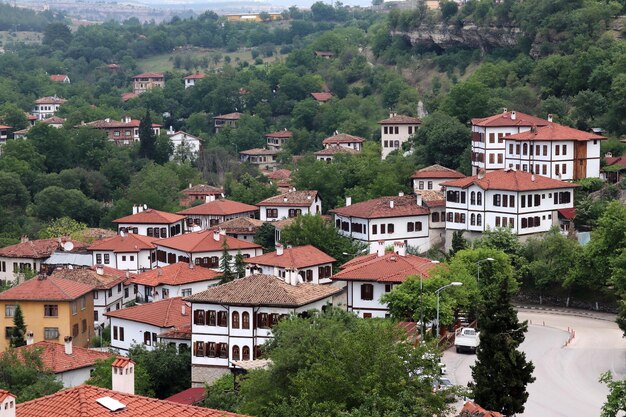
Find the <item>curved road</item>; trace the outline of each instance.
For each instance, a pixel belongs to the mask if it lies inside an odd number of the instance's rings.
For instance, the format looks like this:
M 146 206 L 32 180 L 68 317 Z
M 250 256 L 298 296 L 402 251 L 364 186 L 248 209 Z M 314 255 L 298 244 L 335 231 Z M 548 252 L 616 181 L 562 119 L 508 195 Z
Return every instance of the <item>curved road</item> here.
M 528 387 L 529 396 L 523 416 L 534 417 L 569 417 L 573 416 L 590 417 L 598 416 L 608 393 L 607 387 L 597 381 L 603 372 L 610 370 L 616 378 L 626 378 L 626 339 L 622 337 L 622 333 L 610 316 L 597 314 L 595 318 L 552 312 L 520 310 L 518 314 L 520 320 L 529 320 L 529 329 L 521 348 L 535 365 L 534 375 L 537 380 Z M 458 354 L 452 348 L 444 353 L 442 361 L 447 365 L 448 375 L 453 383 L 464 386 L 472 379 L 470 366 L 474 364 L 476 355 Z M 570 336 L 568 328 L 575 330 L 575 336 L 567 346 L 563 346 Z

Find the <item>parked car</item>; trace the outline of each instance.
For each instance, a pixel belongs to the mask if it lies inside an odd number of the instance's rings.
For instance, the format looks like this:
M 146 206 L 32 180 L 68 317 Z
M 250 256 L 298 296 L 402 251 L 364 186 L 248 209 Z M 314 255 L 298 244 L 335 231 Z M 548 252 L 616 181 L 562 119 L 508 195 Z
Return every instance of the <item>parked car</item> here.
M 464 350 L 468 350 L 472 353 L 475 353 L 480 341 L 479 337 L 480 333 L 476 331 L 476 329 L 469 327 L 464 327 L 457 330 L 455 334 L 455 345 L 457 353 L 459 353 Z

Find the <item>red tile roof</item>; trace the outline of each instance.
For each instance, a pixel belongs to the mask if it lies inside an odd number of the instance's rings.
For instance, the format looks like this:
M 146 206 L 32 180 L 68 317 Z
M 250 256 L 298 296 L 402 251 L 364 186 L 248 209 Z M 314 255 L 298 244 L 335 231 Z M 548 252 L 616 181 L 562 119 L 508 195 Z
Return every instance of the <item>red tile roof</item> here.
M 314 54 L 319 57 L 333 57 L 335 54 L 333 52 L 327 51 L 315 51 Z
M 577 141 L 604 140 L 606 138 L 597 134 L 583 131 L 565 126 L 555 123 L 549 123 L 548 125 L 534 128 L 528 131 L 515 134 L 506 137 L 506 140 L 527 140 L 550 141 Z
M 243 115 L 243 114 L 238 112 L 234 112 L 232 113 L 220 115 L 215 116 L 214 119 L 229 120 L 239 120 Z
M 323 140 L 324 145 L 338 144 L 347 143 L 361 143 L 365 141 L 365 139 L 360 137 L 347 134 L 343 133 L 339 133 Z
M 335 259 L 315 247 L 311 245 L 307 245 L 289 248 L 285 248 L 282 255 L 277 255 L 277 251 L 246 259 L 245 262 L 249 264 L 275 266 L 285 268 L 302 268 L 331 263 L 337 260 Z
M 206 387 L 198 387 L 194 388 L 192 387 L 171 396 L 164 400 L 182 404 L 191 405 L 197 404 L 203 401 L 206 397 Z
M 217 303 L 229 305 L 262 306 L 300 307 L 325 298 L 341 292 L 343 288 L 327 285 L 307 284 L 289 285 L 283 279 L 269 275 L 257 274 L 235 280 L 228 283 L 216 286 L 186 298 L 186 299 L 195 303 Z
M 168 401 L 128 394 L 88 385 L 83 385 L 58 392 L 57 393 L 22 403 L 17 405 L 17 417 L 100 417 L 114 415 L 124 417 L 241 417 L 243 415 L 212 409 L 180 404 Z M 96 401 L 104 397 L 109 397 L 118 401 L 125 405 L 125 409 L 115 412 L 110 411 Z
M 191 322 L 191 309 L 187 306 L 185 315 L 182 314 L 182 307 L 184 302 L 181 297 L 175 297 L 167 299 L 126 308 L 105 313 L 106 317 L 123 319 L 152 325 L 163 328 L 174 327 L 181 327 Z
M 451 179 L 459 178 L 463 178 L 466 176 L 459 172 L 443 166 L 438 164 L 435 164 L 416 171 L 411 178 L 414 179 L 424 178 Z
M 211 228 L 210 230 L 223 230 L 227 234 L 255 234 L 258 230 L 265 222 L 260 220 L 247 217 L 238 217 L 219 224 L 219 225 Z
M 196 72 L 195 74 L 189 75 L 183 78 L 188 79 L 201 79 L 205 77 L 205 74 L 202 72 Z
M 118 355 L 112 363 L 111 366 L 115 368 L 123 368 L 129 364 L 134 364 L 134 363 L 130 358 L 120 355 Z
M 268 178 L 274 180 L 278 180 L 287 179 L 291 177 L 291 171 L 287 169 L 278 169 L 278 170 L 267 172 L 263 172 L 264 175 Z
M 271 149 L 253 148 L 255 149 L 251 149 L 239 152 L 240 154 L 245 155 L 276 155 L 280 152 L 279 151 L 275 149 Z
M 378 124 L 385 125 L 409 124 L 411 125 L 420 124 L 422 123 L 421 119 L 415 117 L 400 115 L 394 115 L 386 119 L 378 121 Z
M 252 212 L 255 212 L 259 209 L 255 206 L 239 202 L 226 199 L 219 199 L 189 208 L 178 212 L 179 214 L 184 215 L 223 216 Z
M 279 131 L 265 134 L 265 137 L 272 138 L 291 138 L 293 135 L 294 134 L 290 131 L 285 130 L 283 131 Z
M 0 129 L 11 129 L 12 127 L 13 126 L 1 125 L 0 124 Z
M 223 188 L 213 186 L 204 184 L 200 184 L 187 188 L 181 191 L 183 194 L 206 195 L 220 195 L 224 193 Z
M 65 121 L 65 119 L 60 117 L 54 116 L 43 120 L 41 120 L 41 123 L 50 124 L 63 124 Z
M 159 285 L 170 285 L 175 286 L 190 283 L 202 281 L 214 280 L 219 278 L 221 274 L 207 268 L 183 262 L 177 262 L 177 263 L 154 269 L 135 275 L 132 279 L 131 283 L 155 287 Z
M 54 96 L 49 96 L 47 97 L 43 97 L 36 100 L 35 99 L 35 104 L 58 104 L 60 105 L 66 102 L 66 100 L 62 98 Z
M 560 215 L 566 219 L 571 220 L 573 220 L 575 218 L 576 214 L 576 208 L 566 208 L 564 209 L 559 209 L 558 211 L 559 215 Z
M 129 92 L 121 94 L 121 98 L 123 102 L 126 102 L 134 98 L 138 97 L 138 94 L 133 92 Z
M 347 216 L 370 219 L 377 218 L 399 217 L 425 215 L 429 215 L 429 209 L 417 205 L 417 198 L 413 195 L 405 195 L 403 196 L 394 196 L 382 197 L 353 204 L 349 206 L 334 209 L 329 212 L 343 216 Z M 393 201 L 393 208 L 391 207 Z
M 31 345 L 23 346 L 16 349 L 19 358 L 23 357 L 21 352 L 28 350 L 29 351 L 36 349 L 41 352 L 41 357 L 44 367 L 55 373 L 59 373 L 82 368 L 94 365 L 97 360 L 105 360 L 111 357 L 111 353 L 88 349 L 77 346 L 72 346 L 72 355 L 65 354 L 65 347 L 63 343 L 52 342 L 48 341 L 41 341 Z
M 388 252 L 383 256 L 379 256 L 375 253 L 355 258 L 340 267 L 342 270 L 332 277 L 333 280 L 354 280 L 384 282 L 403 283 L 409 276 L 416 275 L 421 275 L 426 278 L 430 276 L 431 271 L 435 268 L 441 265 L 428 259 L 412 255 L 401 256 L 392 252 Z
M 319 191 L 311 190 L 304 190 L 300 191 L 292 191 L 265 199 L 257 204 L 259 206 L 274 206 L 297 207 L 307 207 L 311 206 L 317 197 Z
M 445 182 L 441 186 L 466 188 L 473 184 L 475 184 L 484 190 L 492 189 L 496 190 L 519 191 L 545 190 L 549 189 L 578 187 L 579 185 L 521 171 L 507 169 L 503 170 L 498 170 L 474 176 Z
M 484 118 L 475 118 L 471 120 L 472 125 L 487 127 L 497 127 L 520 126 L 528 127 L 533 126 L 544 126 L 550 123 L 546 120 L 538 117 L 519 112 L 515 112 L 515 120 L 512 119 L 512 112 L 504 111 L 505 112 Z
M 49 76 L 51 80 L 57 82 L 63 82 L 67 77 L 67 75 L 63 74 L 53 74 Z
M 41 276 L 41 275 L 24 282 L 1 293 L 0 294 L 0 300 L 23 301 L 72 301 L 94 290 L 94 286 L 86 284 L 59 278 Z
M 0 249 L 0 256 L 12 258 L 31 258 L 36 259 L 47 258 L 56 251 L 62 249 L 64 243 L 71 242 L 74 246 L 73 252 L 81 250 L 86 248 L 86 245 L 77 241 L 65 238 L 54 238 L 50 239 L 30 240 L 13 245 L 8 246 Z
M 4 402 L 5 399 L 10 396 L 14 398 L 15 398 L 15 395 L 12 394 L 8 391 L 0 389 L 0 403 Z
M 501 413 L 493 411 L 486 410 L 473 402 L 469 401 L 464 404 L 464 405 L 460 413 L 457 417 L 504 417 Z
M 222 235 L 219 235 L 219 240 L 214 240 L 214 231 L 206 230 L 159 240 L 156 244 L 160 247 L 165 247 L 191 253 L 214 252 L 222 252 L 225 240 L 230 250 L 247 249 L 261 249 L 260 245 L 250 242 L 245 241 Z
M 90 251 L 112 251 L 118 253 L 128 253 L 137 252 L 141 250 L 149 250 L 155 248 L 154 241 L 158 240 L 157 238 L 138 235 L 131 233 L 125 233 L 123 236 L 119 235 L 101 240 L 95 242 L 87 248 Z
M 102 289 L 109 289 L 126 280 L 125 274 L 121 271 L 117 274 L 109 274 L 102 267 L 102 275 L 98 274 L 96 267 L 91 268 L 59 269 L 55 271 L 49 276 L 53 278 L 59 278 L 73 281 L 89 285 L 95 288 Z M 109 270 L 119 271 L 110 267 Z
M 166 331 L 159 333 L 159 337 L 169 339 L 187 340 L 191 340 L 192 334 L 192 327 L 191 323 L 178 327 L 172 328 Z
M 311 95 L 316 101 L 321 102 L 325 102 L 331 100 L 333 97 L 332 93 L 328 92 L 313 92 L 315 93 L 311 93 Z
M 164 78 L 164 74 L 163 73 L 155 72 L 145 72 L 147 73 L 143 73 L 133 76 L 133 79 L 140 78 Z
M 354 149 L 345 147 L 338 145 L 333 144 L 324 149 L 321 150 L 314 153 L 314 155 L 319 156 L 333 155 L 342 153 L 353 154 L 358 154 L 359 152 L 360 151 Z
M 113 220 L 113 223 L 138 224 L 170 224 L 178 222 L 185 219 L 187 217 L 153 209 L 146 209 L 144 211 Z

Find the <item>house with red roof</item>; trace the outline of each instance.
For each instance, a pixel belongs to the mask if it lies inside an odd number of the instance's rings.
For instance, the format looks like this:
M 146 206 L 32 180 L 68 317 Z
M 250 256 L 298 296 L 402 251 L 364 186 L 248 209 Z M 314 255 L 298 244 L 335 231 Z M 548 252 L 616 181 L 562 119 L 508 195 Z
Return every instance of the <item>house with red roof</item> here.
M 334 97 L 332 93 L 330 92 L 314 92 L 310 94 L 314 100 L 321 104 L 329 101 Z
M 334 132 L 336 133 L 332 136 L 328 137 L 323 140 L 322 143 L 325 149 L 335 146 L 351 149 L 358 152 L 362 152 L 363 143 L 365 140 L 364 138 L 343 133 Z
M 195 136 L 183 131 L 174 131 L 171 125 L 166 133 L 173 147 L 173 151 L 170 160 L 175 160 L 182 162 L 186 162 L 195 161 L 200 153 L 204 142 L 202 138 Z
M 193 231 L 207 230 L 224 222 L 233 219 L 241 217 L 254 218 L 258 216 L 258 207 L 235 201 L 222 198 L 189 208 L 178 212 L 178 214 L 186 217 L 186 221 L 187 229 Z
M 439 263 L 425 258 L 406 253 L 406 245 L 402 242 L 394 242 L 392 251 L 387 251 L 387 245 L 381 241 L 375 252 L 367 255 L 357 257 L 340 266 L 341 271 L 332 276 L 332 281 L 346 282 L 347 302 L 347 310 L 353 312 L 362 318 L 383 317 L 389 317 L 388 309 L 386 305 L 380 302 L 381 296 L 392 291 L 394 287 L 402 283 L 410 276 L 418 276 L 427 279 Z
M 286 130 L 274 132 L 266 134 L 265 135 L 267 141 L 266 145 L 267 149 L 280 150 L 287 141 L 292 138 L 293 134 L 292 132 L 285 129 Z
M 117 224 L 119 233 L 132 233 L 139 235 L 157 238 L 166 238 L 182 234 L 186 230 L 184 229 L 186 216 L 153 209 L 148 209 L 144 206 L 138 205 L 133 205 L 133 214 L 113 220 L 113 223 Z
M 195 73 L 184 77 L 185 89 L 195 86 L 195 83 L 205 77 L 205 73 L 198 71 Z
M 180 205 L 184 207 L 190 207 L 201 202 L 209 202 L 217 199 L 224 198 L 224 192 L 223 188 L 213 186 L 204 184 L 193 185 L 190 182 L 189 187 L 180 192 L 184 195 L 180 200 Z
M 214 125 L 215 133 L 219 133 L 220 130 L 226 127 L 228 127 L 232 129 L 237 128 L 237 124 L 240 119 L 244 114 L 237 112 L 232 113 L 219 115 L 214 117 Z
M 413 187 L 415 193 L 425 190 L 441 191 L 441 183 L 452 180 L 465 177 L 465 175 L 459 172 L 438 164 L 435 164 L 418 170 L 411 176 Z
M 0 145 L 6 142 L 9 137 L 10 132 L 13 128 L 11 126 L 3 125 L 0 124 Z
M 329 145 L 323 149 L 315 152 L 314 153 L 316 160 L 320 161 L 331 162 L 333 161 L 335 155 L 340 154 L 347 154 L 354 155 L 360 153 L 360 152 L 353 149 L 334 144 Z
M 405 195 L 401 193 L 397 196 L 387 196 L 352 204 L 352 197 L 347 197 L 346 206 L 330 210 L 334 217 L 335 225 L 340 234 L 360 241 L 368 245 L 371 252 L 376 251 L 381 241 L 390 246 L 397 241 L 403 242 L 405 245 L 415 247 L 418 251 L 423 252 L 431 248 L 430 229 L 430 220 L 431 210 L 424 204 L 424 200 L 421 195 Z M 437 223 L 441 224 L 441 219 L 437 217 Z
M 212 382 L 236 366 L 232 363 L 239 361 L 246 362 L 262 358 L 260 346 L 272 338 L 272 327 L 291 314 L 302 314 L 312 309 L 320 310 L 328 304 L 338 304 L 344 289 L 336 286 L 294 282 L 288 283 L 282 278 L 270 275 L 255 274 L 213 287 L 187 298 L 192 304 L 193 317 L 192 326 L 192 386 L 196 387 Z
M 381 157 L 383 160 L 392 152 L 401 148 L 403 143 L 407 142 L 410 137 L 414 135 L 421 124 L 420 118 L 403 115 L 399 115 L 396 113 L 391 113 L 389 118 L 381 120 L 377 123 L 381 126 Z
M 480 236 L 486 229 L 509 228 L 513 234 L 525 238 L 549 231 L 553 227 L 558 225 L 558 210 L 574 208 L 574 189 L 579 185 L 513 169 L 504 169 L 450 181 L 440 184 L 445 187 L 446 203 L 446 248 L 451 245 L 453 231 L 464 231 L 464 237 L 472 239 Z
M 69 84 L 71 83 L 69 76 L 65 74 L 53 74 L 49 76 L 49 77 L 51 81 L 60 83 Z
M 331 282 L 330 278 L 332 275 L 332 264 L 337 260 L 311 245 L 284 248 L 282 244 L 276 244 L 276 251 L 267 253 L 262 255 L 246 259 L 246 275 L 261 274 L 277 276 L 284 279 L 286 283 L 297 282 L 303 282 L 317 284 L 327 284 Z
M 277 166 L 278 163 L 277 158 L 280 150 L 272 148 L 270 149 L 255 148 L 239 152 L 240 158 L 241 163 L 248 163 L 255 166 L 261 170 L 270 170 Z
M 261 227 L 265 222 L 258 219 L 247 217 L 236 217 L 238 218 L 231 219 L 211 228 L 210 230 L 221 230 L 226 235 L 238 239 L 246 241 L 253 241 L 256 234 Z
M 128 352 L 131 346 L 137 344 L 142 344 L 150 351 L 160 343 L 158 334 L 181 328 L 191 323 L 191 313 L 190 304 L 186 302 L 180 297 L 173 297 L 163 300 L 139 305 L 105 313 L 110 321 L 111 331 L 111 347 L 122 352 Z M 181 342 L 189 346 L 190 342 Z
M 62 98 L 55 96 L 50 96 L 44 97 L 35 100 L 33 109 L 31 113 L 37 120 L 41 120 L 49 118 L 54 116 L 57 111 L 59 110 L 60 106 L 66 102 L 66 100 Z
M 321 214 L 322 208 L 322 201 L 317 191 L 313 190 L 304 190 L 298 191 L 293 189 L 288 192 L 277 196 L 270 197 L 262 201 L 257 204 L 260 210 L 260 219 L 263 221 L 274 221 L 287 218 L 292 218 L 304 214 Z
M 192 263 L 196 265 L 218 270 L 225 246 L 229 253 L 233 258 L 240 252 L 245 258 L 261 255 L 262 251 L 262 247 L 257 244 L 233 238 L 225 235 L 225 233 L 218 231 L 202 230 L 204 231 L 195 232 L 160 240 L 155 242 L 157 249 L 157 266 L 161 267 L 179 262 Z
M 611 183 L 616 183 L 620 182 L 623 178 L 624 171 L 626 170 L 626 156 L 613 156 L 611 152 L 608 152 L 604 158 L 605 164 L 601 171 L 602 171 L 602 179 Z
M 7 336 L 12 329 L 15 310 L 18 304 L 22 311 L 28 332 L 32 334 L 34 342 L 44 341 L 58 341 L 66 336 L 72 338 L 72 343 L 76 346 L 87 347 L 94 334 L 93 311 L 93 286 L 79 282 L 46 276 L 42 274 L 0 293 L 0 308 L 4 308 L 5 314 L 3 321 L 6 336 L 0 339 L 0 351 L 4 351 L 10 342 Z
M 113 120 L 109 118 L 94 121 L 82 124 L 76 126 L 77 128 L 85 126 L 91 127 L 105 132 L 109 140 L 118 145 L 128 145 L 133 143 L 139 141 L 139 132 L 140 120 L 135 119 L 125 116 L 119 121 Z M 157 136 L 160 134 L 161 124 L 152 123 L 152 132 Z
M 147 72 L 149 73 L 144 73 L 133 76 L 133 92 L 136 94 L 140 94 L 153 88 L 163 88 L 165 84 L 164 74 L 155 72 Z
M 126 233 L 122 233 L 113 237 L 96 241 L 87 248 L 92 255 L 93 265 L 108 267 L 124 271 L 137 272 L 152 268 L 156 262 L 156 247 L 153 242 L 158 239 L 153 237 L 149 237 L 132 233 Z
M 171 297 L 185 297 L 202 291 L 210 287 L 219 283 L 220 273 L 208 268 L 184 262 L 178 262 L 173 264 L 157 268 L 137 274 L 130 279 L 128 283 L 138 287 L 137 297 L 136 302 L 141 303 L 150 302 L 167 299 Z

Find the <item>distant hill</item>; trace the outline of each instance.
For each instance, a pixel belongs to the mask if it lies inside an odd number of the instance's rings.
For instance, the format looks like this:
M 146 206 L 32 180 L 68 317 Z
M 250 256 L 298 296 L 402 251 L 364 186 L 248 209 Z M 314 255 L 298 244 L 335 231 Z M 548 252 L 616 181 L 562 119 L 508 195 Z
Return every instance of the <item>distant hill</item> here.
M 52 22 L 65 20 L 63 14 L 51 11 L 37 12 L 33 10 L 19 7 L 14 7 L 8 4 L 0 3 L 0 31 L 28 31 L 43 32 L 48 24 Z

